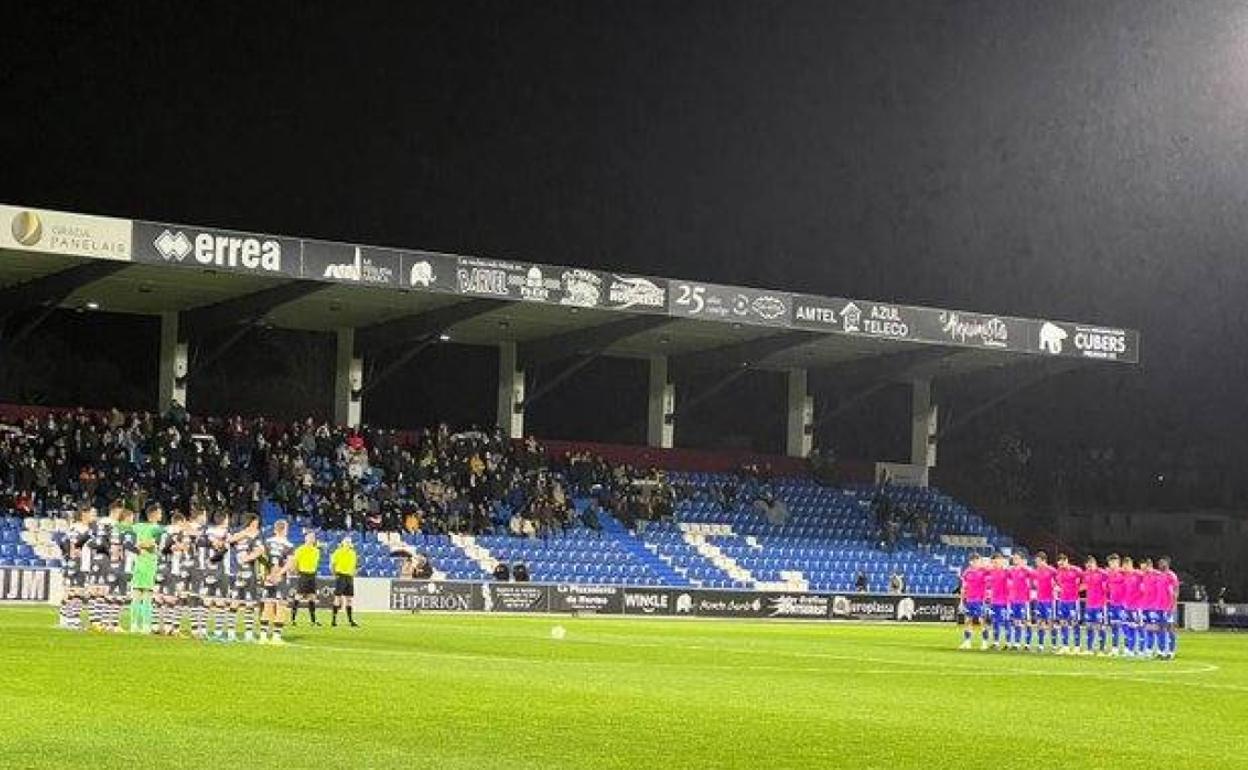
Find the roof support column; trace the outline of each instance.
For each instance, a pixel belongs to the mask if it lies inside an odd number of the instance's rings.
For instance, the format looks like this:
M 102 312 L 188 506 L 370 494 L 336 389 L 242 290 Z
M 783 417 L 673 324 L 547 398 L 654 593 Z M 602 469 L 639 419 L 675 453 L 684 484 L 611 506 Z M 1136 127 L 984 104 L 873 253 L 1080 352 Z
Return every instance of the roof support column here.
M 355 330 L 351 328 L 339 328 L 336 332 L 337 345 L 334 396 L 334 419 L 337 424 L 354 428 L 359 426 L 362 418 L 363 392 L 363 359 L 355 355 Z
M 524 433 L 525 376 L 523 371 L 518 368 L 517 346 L 515 342 L 499 342 L 499 363 L 497 413 L 497 425 L 508 438 L 515 439 L 522 438 Z
M 786 372 L 787 391 L 786 454 L 792 457 L 807 457 L 811 454 L 813 439 L 813 399 L 808 392 L 808 377 L 806 369 L 793 369 Z
M 166 414 L 174 403 L 187 408 L 188 345 L 179 338 L 179 314 L 174 311 L 161 313 L 160 318 L 161 325 L 160 332 L 158 378 L 158 398 L 157 411 L 161 414 Z
M 675 393 L 675 384 L 669 381 L 667 356 L 656 355 L 649 358 L 649 373 L 647 419 L 647 444 L 652 447 L 668 449 L 674 447 Z
M 937 423 L 938 419 L 937 408 L 932 399 L 932 382 L 930 377 L 912 380 L 911 409 L 911 464 L 922 471 L 925 485 L 928 475 L 928 469 L 936 466 L 937 448 Z

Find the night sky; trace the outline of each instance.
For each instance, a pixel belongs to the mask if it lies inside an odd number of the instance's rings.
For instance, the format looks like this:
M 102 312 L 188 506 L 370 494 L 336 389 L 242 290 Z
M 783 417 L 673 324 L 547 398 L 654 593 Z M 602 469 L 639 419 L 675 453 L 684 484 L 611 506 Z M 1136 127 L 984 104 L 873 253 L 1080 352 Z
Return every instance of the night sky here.
M 1129 326 L 1142 332 L 1142 365 L 1131 373 L 1109 366 L 1042 385 L 1001 408 L 984 431 L 1010 423 L 1040 442 L 1055 433 L 1166 453 L 1194 447 L 1248 461 L 1244 443 L 1248 276 L 1248 7 L 1236 2 L 932 2 L 745 2 L 405 3 L 371 14 L 344 3 L 243 3 L 238 11 L 201 17 L 187 4 L 27 3 L 9 10 L 0 38 L 4 50 L 1 201 L 57 208 L 698 278 L 722 282 Z

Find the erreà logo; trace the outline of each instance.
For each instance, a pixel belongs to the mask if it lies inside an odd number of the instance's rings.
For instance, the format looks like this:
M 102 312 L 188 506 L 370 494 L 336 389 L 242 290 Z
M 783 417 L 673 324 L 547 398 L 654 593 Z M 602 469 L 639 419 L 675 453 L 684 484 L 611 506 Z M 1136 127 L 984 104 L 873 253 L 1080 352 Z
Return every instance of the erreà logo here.
M 172 231 L 166 228 L 153 242 L 154 248 L 164 260 L 182 262 L 190 255 L 200 265 L 281 272 L 281 244 L 278 240 L 247 236 L 235 236 L 201 232 L 190 238 L 181 230 Z

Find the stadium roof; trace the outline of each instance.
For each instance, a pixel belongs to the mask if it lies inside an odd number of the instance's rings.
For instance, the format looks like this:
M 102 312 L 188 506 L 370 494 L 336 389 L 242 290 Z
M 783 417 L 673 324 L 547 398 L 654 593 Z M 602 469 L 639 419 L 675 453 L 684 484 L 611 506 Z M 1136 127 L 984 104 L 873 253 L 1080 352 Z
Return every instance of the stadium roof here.
M 436 325 L 456 342 L 485 345 L 512 339 L 536 354 L 589 351 L 628 358 L 663 354 L 689 360 L 769 369 L 818 368 L 846 361 L 936 347 L 931 373 L 959 373 L 1043 358 L 1131 364 L 1138 362 L 1139 333 L 1125 328 L 832 297 L 617 272 L 225 230 L 218 228 L 111 218 L 0 205 L 0 302 L 9 310 L 41 305 L 143 314 L 190 311 L 292 329 L 322 331 L 354 326 L 375 344 L 403 344 Z

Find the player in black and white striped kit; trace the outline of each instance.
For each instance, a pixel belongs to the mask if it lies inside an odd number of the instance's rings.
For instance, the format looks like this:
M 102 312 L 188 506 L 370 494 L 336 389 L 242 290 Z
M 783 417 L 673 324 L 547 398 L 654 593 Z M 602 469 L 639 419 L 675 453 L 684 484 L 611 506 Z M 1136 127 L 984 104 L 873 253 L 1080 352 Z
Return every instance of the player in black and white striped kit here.
M 181 620 L 179 613 L 179 604 L 185 605 L 188 593 L 192 562 L 194 558 L 194 543 L 187 533 L 187 522 L 183 514 L 177 513 L 172 516 L 170 525 L 165 528 L 158 546 L 159 561 L 157 575 L 158 588 L 156 613 L 157 633 L 170 636 L 180 634 Z
M 261 609 L 261 622 L 260 643 L 280 645 L 285 643 L 282 635 L 286 620 L 287 604 L 291 590 L 290 572 L 294 547 L 288 538 L 288 521 L 280 520 L 274 523 L 273 535 L 265 540 L 265 561 L 267 566 L 263 587 L 263 601 Z
M 64 596 L 60 608 L 60 627 L 72 630 L 81 630 L 83 626 L 81 615 L 83 602 L 87 595 L 86 582 L 91 562 L 91 552 L 87 545 L 90 538 L 90 529 L 95 517 L 95 509 L 87 504 L 75 511 L 73 520 L 68 530 L 61 535 L 59 542 L 62 558 L 64 585 Z
M 255 638 L 254 631 L 258 604 L 260 597 L 260 577 L 261 561 L 266 553 L 258 515 L 250 514 L 243 528 L 230 540 L 234 563 L 232 606 L 241 620 L 244 631 L 243 641 L 252 642 Z M 229 640 L 234 641 L 236 622 L 231 624 Z
M 107 589 L 104 624 L 105 630 L 115 633 L 121 633 L 120 619 L 123 610 L 130 600 L 130 577 L 137 548 L 132 528 L 134 513 L 124 508 L 116 508 L 113 514 L 116 518 L 110 530 L 106 581 Z
M 189 543 L 190 562 L 187 592 L 183 602 L 188 606 L 191 620 L 192 637 L 203 640 L 207 635 L 207 611 L 204 580 L 209 564 L 210 545 L 206 535 L 207 521 L 207 512 L 201 508 L 193 511 L 190 521 L 185 524 L 183 535 Z
M 86 573 L 86 591 L 88 610 L 88 629 L 95 631 L 104 631 L 108 605 L 109 567 L 110 548 L 113 536 L 114 521 L 112 517 L 121 509 L 114 505 L 109 511 L 109 515 L 101 518 L 93 518 L 89 526 L 88 538 L 83 551 L 83 562 Z
M 229 622 L 231 603 L 229 598 L 233 573 L 232 558 L 230 552 L 230 536 L 225 513 L 218 513 L 214 518 L 213 525 L 205 530 L 200 541 L 207 550 L 204 569 L 202 594 L 208 611 L 208 624 L 205 637 L 225 641 L 234 637 L 235 630 Z

